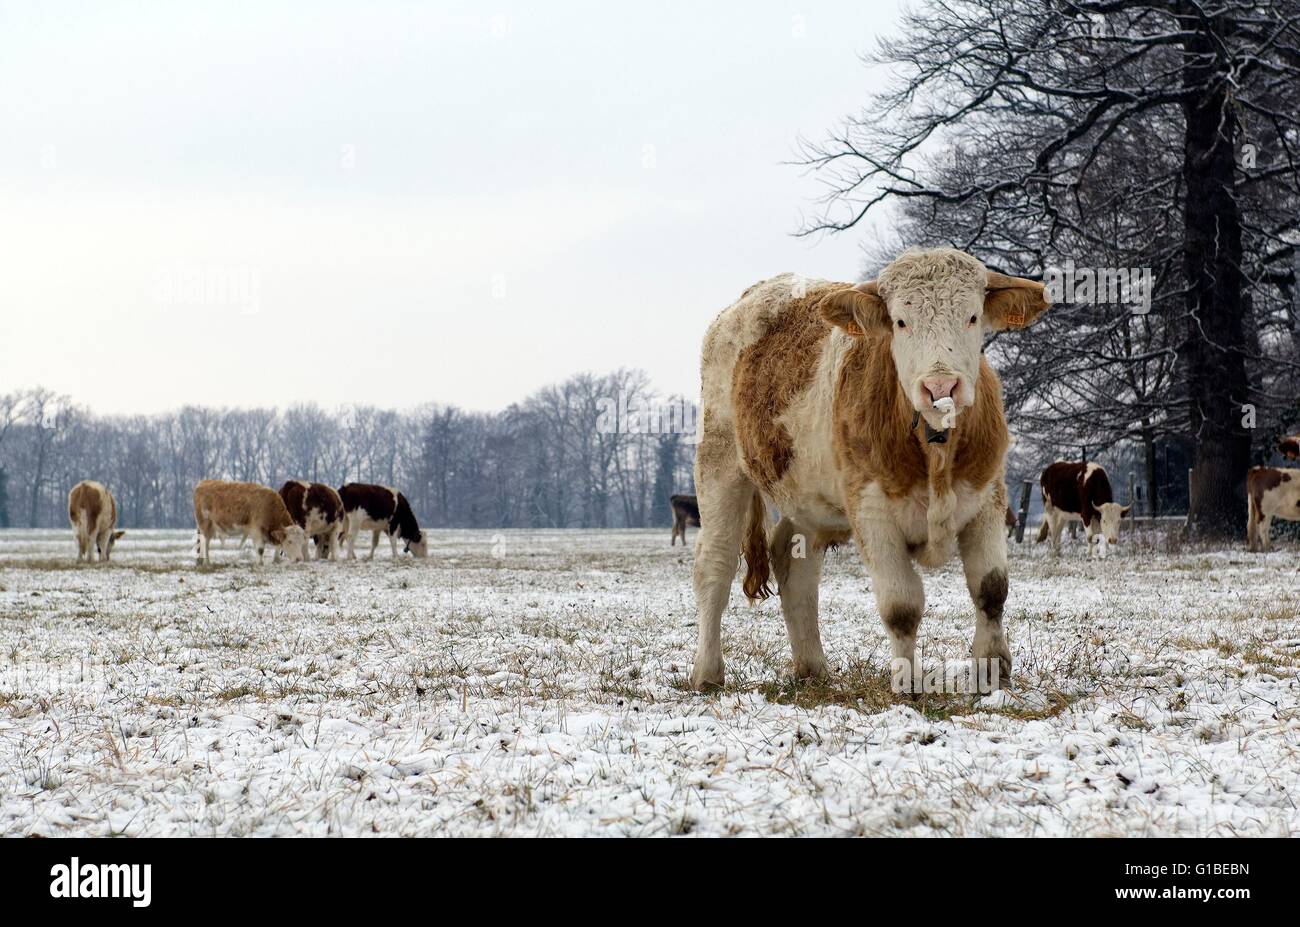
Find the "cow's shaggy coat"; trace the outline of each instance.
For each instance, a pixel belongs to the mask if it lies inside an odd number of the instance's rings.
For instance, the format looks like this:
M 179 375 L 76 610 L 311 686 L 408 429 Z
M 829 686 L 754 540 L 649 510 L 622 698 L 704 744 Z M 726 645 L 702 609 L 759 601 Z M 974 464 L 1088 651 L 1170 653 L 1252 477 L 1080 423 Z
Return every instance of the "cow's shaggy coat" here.
M 1287 520 L 1300 520 L 1300 469 L 1265 467 L 1254 467 L 1247 474 L 1248 517 L 1247 542 L 1249 551 L 1266 551 L 1271 547 L 1270 535 L 1272 519 L 1278 517 Z
M 374 484 L 349 483 L 338 489 L 346 514 L 345 532 L 348 558 L 355 559 L 355 543 L 357 534 L 365 529 L 372 533 L 372 542 L 369 559 L 373 559 L 380 535 L 388 535 L 393 558 L 398 556 L 397 546 L 400 539 L 405 550 L 420 558 L 428 557 L 427 534 L 421 530 L 406 497 L 393 488 Z
M 273 489 L 254 483 L 205 480 L 198 483 L 194 491 L 194 506 L 197 534 L 197 555 L 200 563 L 209 563 L 210 543 L 213 537 L 246 536 L 252 540 L 260 563 L 268 544 L 275 547 L 292 561 L 302 560 L 306 541 L 303 529 L 294 523 L 280 495 Z
M 92 545 L 101 562 L 109 562 L 111 552 L 117 540 L 124 535 L 125 531 L 115 530 L 117 512 L 115 500 L 111 492 L 99 482 L 86 480 L 76 484 L 70 492 L 68 502 L 69 521 L 74 531 L 78 547 L 78 561 L 90 561 Z
M 826 547 L 852 536 L 869 570 L 894 657 L 913 661 L 925 594 L 913 561 L 936 567 L 959 549 L 978 616 L 973 655 L 998 660 L 1009 676 L 1010 654 L 1001 626 L 1006 577 L 1004 458 L 1008 443 L 998 378 L 981 353 L 985 333 L 1029 324 L 1048 305 L 1041 284 L 988 271 L 968 254 L 944 249 L 907 253 L 883 270 L 878 280 L 858 285 L 806 281 L 787 274 L 752 286 L 709 327 L 702 351 L 702 419 L 695 474 L 701 520 L 694 567 L 699 639 L 691 680 L 698 689 L 723 683 L 720 623 L 740 550 L 747 565 L 743 589 L 752 600 L 779 591 L 797 676 L 821 675 L 827 670 L 817 623 L 818 582 Z M 939 399 L 953 399 L 958 412 L 955 424 L 946 429 Z M 782 520 L 768 531 L 767 502 L 777 505 Z

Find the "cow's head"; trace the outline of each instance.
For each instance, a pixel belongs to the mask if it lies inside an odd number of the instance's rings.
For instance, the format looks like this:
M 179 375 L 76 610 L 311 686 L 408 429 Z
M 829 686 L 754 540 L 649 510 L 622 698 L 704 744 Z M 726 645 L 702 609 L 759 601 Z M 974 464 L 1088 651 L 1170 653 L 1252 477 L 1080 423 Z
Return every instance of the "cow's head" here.
M 1109 544 L 1117 544 L 1119 540 L 1119 531 L 1121 523 L 1121 519 L 1129 513 L 1131 506 L 1123 506 L 1113 502 L 1109 502 L 1094 506 L 1097 515 L 1088 526 L 1087 533 L 1089 543 L 1099 542 L 1102 537 Z
M 111 533 L 108 539 L 106 549 L 99 551 L 105 560 L 109 558 L 116 542 L 126 533 L 125 530 L 116 530 Z
M 286 527 L 273 529 L 269 533 L 268 538 L 290 562 L 300 562 L 304 560 L 304 554 L 306 547 L 306 536 L 305 531 L 300 525 L 291 524 Z
M 877 279 L 829 294 L 819 303 L 823 319 L 854 336 L 887 335 L 899 381 L 914 410 L 921 413 L 934 429 L 942 427 L 943 412 L 934 408 L 935 401 L 950 396 L 958 412 L 973 405 L 985 334 L 1029 325 L 1050 305 L 1042 283 L 989 271 L 974 257 L 953 249 L 909 250 L 884 268 Z
M 407 540 L 404 550 L 412 554 L 418 558 L 427 558 L 428 554 L 428 549 L 427 532 L 421 529 L 416 540 Z
M 1291 436 L 1285 436 L 1279 440 L 1278 449 L 1285 459 L 1300 459 L 1300 435 L 1293 435 Z

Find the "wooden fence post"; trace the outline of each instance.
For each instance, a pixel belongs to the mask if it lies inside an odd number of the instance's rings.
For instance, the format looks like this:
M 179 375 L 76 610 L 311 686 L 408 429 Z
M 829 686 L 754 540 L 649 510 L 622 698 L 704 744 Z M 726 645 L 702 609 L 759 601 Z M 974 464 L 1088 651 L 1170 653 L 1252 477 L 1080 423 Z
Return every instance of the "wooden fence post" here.
M 1033 484 L 1031 480 L 1024 480 L 1023 482 L 1016 529 L 1016 540 L 1017 544 L 1023 543 L 1024 533 L 1026 525 L 1030 504 L 1031 493 Z

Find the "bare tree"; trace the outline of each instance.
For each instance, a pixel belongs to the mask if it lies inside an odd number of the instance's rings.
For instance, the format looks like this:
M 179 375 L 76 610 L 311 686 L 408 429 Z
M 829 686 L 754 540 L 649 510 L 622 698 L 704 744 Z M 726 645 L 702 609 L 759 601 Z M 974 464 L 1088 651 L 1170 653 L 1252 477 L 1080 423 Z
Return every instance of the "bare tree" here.
M 899 80 L 823 143 L 806 145 L 805 160 L 828 184 L 822 212 L 804 231 L 845 231 L 881 204 L 911 202 L 937 212 L 964 208 L 970 224 L 963 240 L 978 254 L 1009 257 L 1007 269 L 1029 274 L 1045 269 L 1043 249 L 1071 239 L 1105 244 L 1099 223 L 1078 220 L 1097 211 L 1084 196 L 1100 162 L 1127 138 L 1147 137 L 1160 167 L 1148 178 L 1148 192 L 1179 212 L 1177 235 L 1183 334 L 1175 346 L 1182 372 L 1169 404 L 1182 403 L 1188 432 L 1196 441 L 1192 522 L 1203 534 L 1235 531 L 1244 517 L 1243 486 L 1252 444 L 1242 411 L 1263 398 L 1248 369 L 1252 293 L 1257 305 L 1276 300 L 1279 286 L 1295 285 L 1287 267 L 1295 252 L 1298 175 L 1294 155 L 1300 118 L 1300 1 L 1276 0 L 1247 4 L 1217 0 L 1030 0 L 930 0 L 906 15 L 901 39 L 883 43 L 872 61 L 892 67 Z M 961 165 L 967 173 L 935 169 L 935 146 L 970 152 L 1001 148 L 1007 155 Z M 1271 157 L 1265 168 L 1238 158 L 1246 138 Z M 1293 357 L 1278 361 L 1293 370 Z

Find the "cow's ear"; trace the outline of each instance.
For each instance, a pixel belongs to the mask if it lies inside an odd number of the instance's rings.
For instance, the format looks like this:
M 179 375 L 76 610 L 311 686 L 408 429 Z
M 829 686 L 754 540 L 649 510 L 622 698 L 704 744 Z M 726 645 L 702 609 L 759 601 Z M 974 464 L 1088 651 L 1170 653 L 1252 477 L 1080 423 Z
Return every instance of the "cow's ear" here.
M 819 302 L 819 310 L 824 321 L 843 330 L 854 337 L 862 337 L 868 333 L 876 333 L 889 330 L 890 322 L 888 310 L 880 295 L 875 281 L 870 281 L 830 293 Z
M 989 270 L 987 276 L 984 312 L 986 324 L 994 331 L 1026 327 L 1034 322 L 1040 314 L 1049 307 L 1050 301 L 1043 283 L 1022 278 L 1010 276 Z
M 1132 507 L 1131 503 L 1121 508 L 1120 513 L 1121 517 L 1128 516 Z
M 125 535 L 126 531 L 124 530 L 113 531 L 112 538 L 115 541 L 119 539 Z
M 272 542 L 277 545 L 282 544 L 286 537 L 286 531 L 282 528 L 276 528 L 271 531 L 269 535 Z

